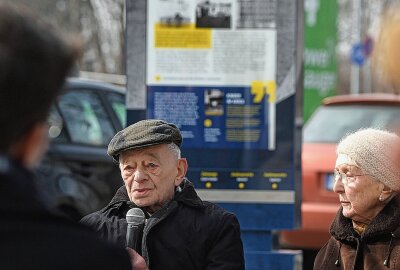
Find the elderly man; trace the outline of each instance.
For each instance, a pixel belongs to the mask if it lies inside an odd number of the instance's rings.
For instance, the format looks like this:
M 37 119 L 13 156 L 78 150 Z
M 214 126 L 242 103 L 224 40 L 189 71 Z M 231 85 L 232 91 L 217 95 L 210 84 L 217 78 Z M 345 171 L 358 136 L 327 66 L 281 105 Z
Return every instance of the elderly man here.
M 150 269 L 154 270 L 163 269 L 185 270 L 196 269 L 225 269 L 229 270 L 244 269 L 243 247 L 241 242 L 239 224 L 236 216 L 211 203 L 203 201 L 198 197 L 192 184 L 185 176 L 188 166 L 186 159 L 181 158 L 180 149 L 182 141 L 181 133 L 175 125 L 159 120 L 143 120 L 132 125 L 117 133 L 111 141 L 108 148 L 108 154 L 118 161 L 121 173 L 125 186 L 120 188 L 108 206 L 83 218 L 81 222 L 90 226 L 99 232 L 101 236 L 125 247 L 127 225 L 125 217 L 128 210 L 133 207 L 139 207 L 144 211 L 147 219 L 143 234 L 141 253 Z

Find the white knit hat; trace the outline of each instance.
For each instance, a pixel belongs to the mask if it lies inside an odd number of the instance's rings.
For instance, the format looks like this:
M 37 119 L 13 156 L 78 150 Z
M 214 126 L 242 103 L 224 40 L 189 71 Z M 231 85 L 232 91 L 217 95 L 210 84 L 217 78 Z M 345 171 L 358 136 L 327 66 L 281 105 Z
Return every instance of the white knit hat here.
M 354 161 L 357 166 L 366 174 L 381 182 L 390 188 L 396 191 L 400 191 L 400 138 L 394 133 L 388 131 L 370 128 L 366 129 L 363 129 L 345 136 L 339 143 L 336 150 L 338 156 L 347 155 L 350 160 Z

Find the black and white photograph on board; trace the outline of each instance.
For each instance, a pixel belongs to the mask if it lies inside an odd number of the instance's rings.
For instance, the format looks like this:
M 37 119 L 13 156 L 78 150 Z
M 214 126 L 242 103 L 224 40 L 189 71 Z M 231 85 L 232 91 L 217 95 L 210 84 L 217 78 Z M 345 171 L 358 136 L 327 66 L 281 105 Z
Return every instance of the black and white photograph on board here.
M 218 1 L 218 0 L 211 1 L 205 0 L 207 1 L 198 1 L 196 8 L 196 27 L 199 28 L 227 28 L 227 29 L 231 28 L 232 22 L 232 8 L 233 6 L 232 1 L 222 0 Z

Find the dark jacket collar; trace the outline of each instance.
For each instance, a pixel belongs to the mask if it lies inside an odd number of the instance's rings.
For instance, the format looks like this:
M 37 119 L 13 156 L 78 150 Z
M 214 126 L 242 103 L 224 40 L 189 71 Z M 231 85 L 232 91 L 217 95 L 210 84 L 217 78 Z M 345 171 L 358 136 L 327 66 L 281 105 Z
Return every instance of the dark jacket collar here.
M 184 204 L 190 207 L 197 208 L 203 208 L 205 207 L 202 200 L 199 198 L 196 192 L 193 184 L 186 178 L 185 179 L 180 186 L 181 190 L 182 191 L 176 191 L 174 199 L 176 201 Z
M 373 241 L 385 235 L 390 237 L 391 233 L 396 231 L 400 225 L 400 206 L 399 201 L 400 199 L 398 195 L 390 201 L 385 207 L 372 221 L 368 226 L 362 237 L 361 237 L 355 232 L 353 228 L 351 219 L 344 217 L 342 213 L 342 206 L 336 216 L 331 226 L 330 231 L 331 235 L 337 240 L 350 243 L 355 242 L 357 238 L 361 238 L 366 241 Z M 398 234 L 400 235 L 400 231 Z
M 204 208 L 204 205 L 202 201 L 198 196 L 195 190 L 193 184 L 189 180 L 185 178 L 185 179 L 180 186 L 181 190 L 177 189 L 173 200 L 186 205 L 190 207 L 197 208 Z M 127 191 L 125 186 L 121 186 L 116 193 L 106 208 L 111 208 L 109 207 L 120 205 L 127 204 L 132 207 L 136 207 L 135 204 L 130 201 Z
M 129 201 L 129 199 L 126 188 L 124 185 L 119 188 L 114 196 L 108 205 L 109 206 L 116 204 L 116 203 L 125 202 Z

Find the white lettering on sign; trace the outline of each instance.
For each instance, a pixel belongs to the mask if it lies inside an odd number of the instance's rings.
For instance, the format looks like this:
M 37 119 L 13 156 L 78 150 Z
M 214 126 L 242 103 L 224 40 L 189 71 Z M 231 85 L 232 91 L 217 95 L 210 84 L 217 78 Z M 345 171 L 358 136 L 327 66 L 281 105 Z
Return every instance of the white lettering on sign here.
M 304 4 L 304 8 L 306 15 L 306 23 L 308 27 L 312 27 L 316 25 L 317 21 L 317 15 L 320 5 L 320 4 L 319 0 L 305 0 Z
M 308 70 L 309 71 L 305 71 L 304 78 L 304 88 L 309 89 L 315 90 L 319 91 L 321 95 L 323 95 L 327 94 L 330 90 L 334 90 L 336 85 L 336 81 L 337 77 L 335 72 L 329 71 L 324 71 L 320 72 L 316 71 L 312 71 Z
M 322 67 L 328 67 L 331 61 L 331 53 L 326 49 L 314 49 L 306 48 L 304 51 L 304 64 L 307 66 Z

